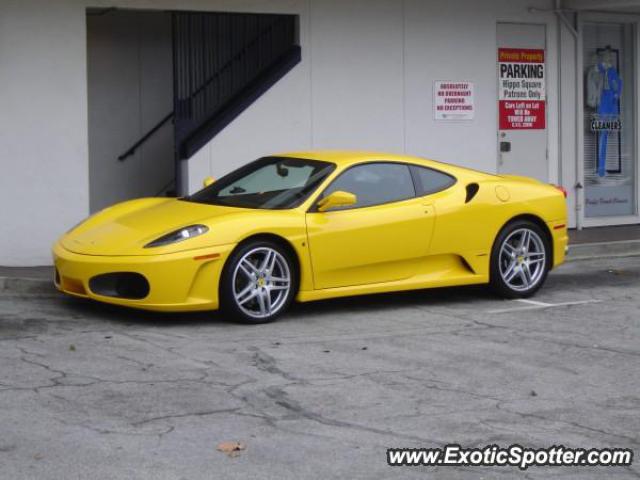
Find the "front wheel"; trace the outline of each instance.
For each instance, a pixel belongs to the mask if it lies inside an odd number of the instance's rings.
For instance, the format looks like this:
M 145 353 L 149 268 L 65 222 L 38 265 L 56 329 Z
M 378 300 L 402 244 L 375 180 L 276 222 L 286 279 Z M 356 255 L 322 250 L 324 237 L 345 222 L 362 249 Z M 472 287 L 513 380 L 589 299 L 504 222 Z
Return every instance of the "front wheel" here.
M 527 221 L 516 221 L 506 226 L 499 234 L 492 249 L 490 279 L 491 286 L 497 293 L 508 298 L 521 298 L 531 296 L 541 287 L 545 280 L 550 267 L 550 255 L 551 249 L 547 237 L 542 229 L 534 223 Z
M 268 241 L 255 241 L 241 246 L 231 255 L 225 267 L 221 280 L 220 291 L 221 310 L 235 319 L 243 322 L 256 324 L 270 322 L 287 309 L 293 298 L 297 284 L 297 273 L 293 262 L 288 253 L 278 244 Z

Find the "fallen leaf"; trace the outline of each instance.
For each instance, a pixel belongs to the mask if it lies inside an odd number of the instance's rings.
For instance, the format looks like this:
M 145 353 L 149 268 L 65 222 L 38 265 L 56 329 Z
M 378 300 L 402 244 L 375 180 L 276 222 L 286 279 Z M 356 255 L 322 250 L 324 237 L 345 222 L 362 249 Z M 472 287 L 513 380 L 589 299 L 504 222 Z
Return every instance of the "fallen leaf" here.
M 240 451 L 245 450 L 246 446 L 244 443 L 236 441 L 228 441 L 226 442 L 222 442 L 217 446 L 217 450 L 228 455 L 230 457 L 235 457 L 240 455 Z
M 72 352 L 76 351 L 76 349 L 75 345 L 71 344 L 69 347 L 69 351 L 73 351 Z

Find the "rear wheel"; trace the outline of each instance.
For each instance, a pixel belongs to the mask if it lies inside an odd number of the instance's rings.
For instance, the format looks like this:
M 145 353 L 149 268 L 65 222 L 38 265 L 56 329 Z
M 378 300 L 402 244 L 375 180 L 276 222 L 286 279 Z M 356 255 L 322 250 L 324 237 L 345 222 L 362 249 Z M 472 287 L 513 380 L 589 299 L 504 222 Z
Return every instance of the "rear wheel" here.
M 521 298 L 533 295 L 544 283 L 550 267 L 550 256 L 551 248 L 545 232 L 535 223 L 524 220 L 509 223 L 499 234 L 492 249 L 491 262 L 490 282 L 493 289 L 499 294 L 508 298 Z
M 225 267 L 221 280 L 220 290 L 221 310 L 235 319 L 247 323 L 253 324 L 271 322 L 287 309 L 293 299 L 297 285 L 297 273 L 294 264 L 287 251 L 278 244 L 268 241 L 256 241 L 247 243 L 236 250 L 231 256 Z

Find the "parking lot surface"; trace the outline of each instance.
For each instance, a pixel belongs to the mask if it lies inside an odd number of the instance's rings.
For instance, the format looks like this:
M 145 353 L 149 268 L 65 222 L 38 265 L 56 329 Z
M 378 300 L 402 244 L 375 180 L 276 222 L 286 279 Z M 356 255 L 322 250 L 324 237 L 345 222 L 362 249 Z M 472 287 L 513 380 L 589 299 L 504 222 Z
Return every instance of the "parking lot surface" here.
M 640 478 L 640 272 L 640 257 L 573 262 L 553 271 L 542 291 L 530 301 L 502 301 L 479 287 L 372 296 L 298 305 L 277 323 L 255 326 L 234 325 L 215 314 L 155 314 L 116 308 L 58 296 L 0 295 L 0 477 L 10 479 L 160 479 L 493 478 Z M 467 447 L 519 444 L 530 447 L 624 447 L 636 450 L 632 467 L 532 467 L 523 473 L 512 467 L 389 467 L 386 462 L 387 447 L 441 447 L 452 442 Z M 233 457 L 217 450 L 220 442 L 239 441 L 247 447 Z

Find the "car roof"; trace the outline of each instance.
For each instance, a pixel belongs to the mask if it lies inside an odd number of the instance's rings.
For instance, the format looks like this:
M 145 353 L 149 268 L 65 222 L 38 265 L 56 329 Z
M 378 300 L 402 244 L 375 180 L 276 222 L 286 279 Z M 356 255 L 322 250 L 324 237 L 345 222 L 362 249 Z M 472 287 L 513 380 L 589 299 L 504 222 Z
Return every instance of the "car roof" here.
M 383 160 L 400 161 L 413 161 L 424 162 L 424 159 L 417 157 L 382 152 L 370 151 L 342 150 L 311 150 L 307 151 L 303 151 L 287 152 L 276 155 L 281 156 L 318 160 L 330 162 L 342 165 L 359 163 L 367 161 L 379 161 Z
M 347 166 L 365 162 L 376 161 L 388 161 L 412 163 L 422 165 L 454 174 L 464 173 L 468 175 L 475 175 L 483 177 L 496 177 L 491 174 L 462 167 L 453 164 L 441 162 L 410 155 L 389 153 L 385 152 L 348 150 L 311 150 L 305 151 L 286 152 L 275 155 L 283 157 L 298 158 L 331 162 L 341 166 Z

